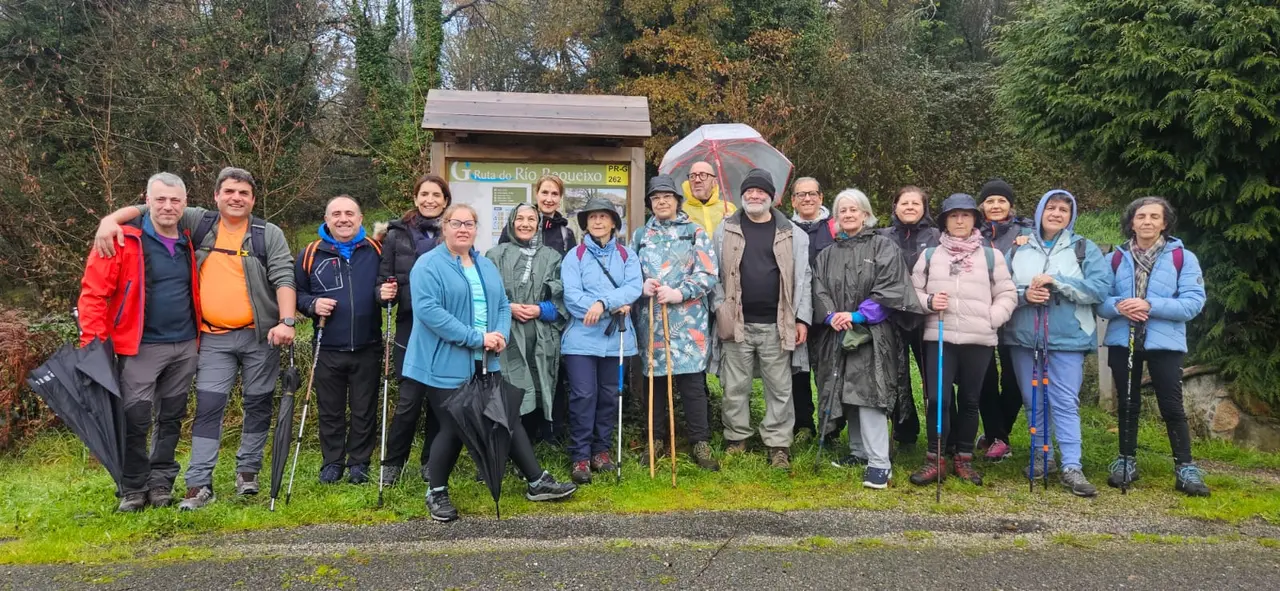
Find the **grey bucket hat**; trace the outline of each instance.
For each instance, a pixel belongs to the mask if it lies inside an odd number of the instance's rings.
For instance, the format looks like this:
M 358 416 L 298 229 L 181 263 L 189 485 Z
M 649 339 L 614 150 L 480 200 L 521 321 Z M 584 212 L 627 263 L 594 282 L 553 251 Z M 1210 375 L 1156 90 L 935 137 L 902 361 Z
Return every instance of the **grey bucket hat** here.
M 579 228 L 585 231 L 587 227 L 587 220 L 591 212 L 603 211 L 609 213 L 613 220 L 615 233 L 622 230 L 621 218 L 617 211 L 609 200 L 603 197 L 592 197 L 586 204 L 584 208 L 577 213 L 577 219 Z
M 646 209 L 651 209 L 650 198 L 654 193 L 663 192 L 668 192 L 674 194 L 677 201 L 677 208 L 681 207 L 683 203 L 683 195 L 672 178 L 667 175 L 658 175 L 651 178 L 649 181 L 648 189 L 645 196 L 645 203 Z
M 983 219 L 981 211 L 979 210 L 975 200 L 971 195 L 963 193 L 957 193 L 949 196 L 942 202 L 941 209 L 936 218 L 936 223 L 939 228 L 946 228 L 945 222 L 947 215 L 951 212 L 959 210 L 969 210 L 974 216 L 975 223 Z

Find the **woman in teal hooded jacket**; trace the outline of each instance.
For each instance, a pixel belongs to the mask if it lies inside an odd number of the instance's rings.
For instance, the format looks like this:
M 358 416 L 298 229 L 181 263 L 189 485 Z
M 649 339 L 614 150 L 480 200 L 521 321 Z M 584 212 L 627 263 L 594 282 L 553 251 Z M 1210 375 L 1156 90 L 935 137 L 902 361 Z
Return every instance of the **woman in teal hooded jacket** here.
M 1082 449 L 1079 410 L 1079 393 L 1083 378 L 1084 357 L 1097 348 L 1097 325 L 1093 309 L 1111 290 L 1111 273 L 1098 246 L 1073 231 L 1077 210 L 1076 199 L 1067 191 L 1051 190 L 1041 198 L 1035 214 L 1036 230 L 1028 244 L 1012 248 L 1007 258 L 1018 296 L 1018 307 L 1004 328 L 1001 341 L 1009 345 L 1027 413 L 1028 423 L 1036 428 L 1031 447 L 1037 451 L 1051 445 L 1047 438 L 1052 432 L 1058 443 L 1063 470 L 1059 480 L 1075 495 L 1089 497 L 1096 495 L 1096 488 L 1086 480 L 1082 470 Z M 1050 447 L 1049 462 L 1041 463 L 1039 457 L 1034 458 L 1036 468 L 1027 472 L 1030 479 L 1056 470 Z M 1034 368 L 1038 349 L 1045 358 L 1043 367 Z M 1046 411 L 1052 422 L 1052 428 L 1044 429 Z M 1033 377 L 1048 384 L 1033 388 Z M 1047 369 L 1048 379 L 1040 374 Z

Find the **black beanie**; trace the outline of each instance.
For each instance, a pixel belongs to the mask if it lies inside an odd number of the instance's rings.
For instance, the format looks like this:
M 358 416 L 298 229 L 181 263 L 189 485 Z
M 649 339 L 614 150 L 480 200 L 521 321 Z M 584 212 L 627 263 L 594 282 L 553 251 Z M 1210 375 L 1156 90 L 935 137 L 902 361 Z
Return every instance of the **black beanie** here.
M 776 189 L 773 183 L 772 176 L 768 171 L 758 168 L 754 168 L 748 172 L 740 187 L 740 196 L 745 193 L 748 189 L 756 188 L 764 191 L 772 198 L 776 199 Z
M 1013 202 L 1015 197 L 1013 189 L 1007 182 L 1002 179 L 997 178 L 989 181 L 982 186 L 978 198 L 979 203 L 983 202 L 988 196 L 995 195 L 1004 196 L 1008 201 Z

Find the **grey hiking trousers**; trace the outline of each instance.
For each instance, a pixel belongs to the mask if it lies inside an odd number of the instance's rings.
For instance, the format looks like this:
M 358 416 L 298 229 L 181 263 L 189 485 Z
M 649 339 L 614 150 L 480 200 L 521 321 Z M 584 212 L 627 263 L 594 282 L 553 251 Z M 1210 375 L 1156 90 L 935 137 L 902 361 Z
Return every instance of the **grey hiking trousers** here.
M 241 376 L 243 421 L 240 445 L 236 457 L 236 473 L 255 473 L 260 472 L 272 416 L 275 385 L 279 374 L 279 351 L 264 340 L 259 340 L 251 327 L 220 334 L 202 333 L 196 382 L 196 411 L 194 419 L 191 457 L 184 484 L 189 488 L 212 486 L 213 472 L 217 463 L 226 407 L 237 376 Z

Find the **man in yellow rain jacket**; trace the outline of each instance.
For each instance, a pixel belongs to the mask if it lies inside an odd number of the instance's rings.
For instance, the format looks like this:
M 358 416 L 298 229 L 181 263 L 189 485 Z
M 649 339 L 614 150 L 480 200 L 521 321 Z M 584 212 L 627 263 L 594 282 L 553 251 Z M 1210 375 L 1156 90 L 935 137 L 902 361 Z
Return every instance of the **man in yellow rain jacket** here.
M 698 161 L 691 166 L 689 176 L 682 186 L 684 197 L 683 210 L 693 222 L 702 227 L 710 238 L 723 220 L 738 210 L 731 200 L 720 200 L 716 175 L 712 165 L 704 161 Z

